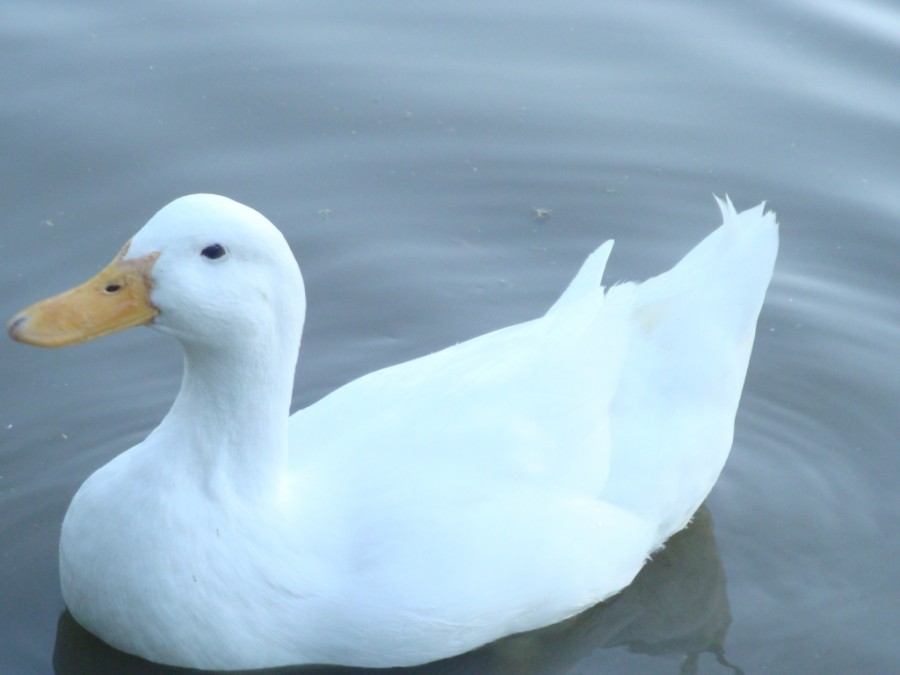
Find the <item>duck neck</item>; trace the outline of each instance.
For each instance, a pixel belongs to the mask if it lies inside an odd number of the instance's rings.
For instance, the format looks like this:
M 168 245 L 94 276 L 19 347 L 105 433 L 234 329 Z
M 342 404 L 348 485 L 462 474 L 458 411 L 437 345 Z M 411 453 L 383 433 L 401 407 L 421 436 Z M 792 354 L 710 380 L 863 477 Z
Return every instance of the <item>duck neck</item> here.
M 175 461 L 187 463 L 187 472 L 212 499 L 234 496 L 247 500 L 265 499 L 275 493 L 279 476 L 283 473 L 288 453 L 288 420 L 297 350 L 288 351 L 273 344 L 252 349 L 182 343 L 185 355 L 182 385 L 173 407 L 160 427 L 160 432 L 171 439 L 169 447 L 176 448 L 179 456 Z

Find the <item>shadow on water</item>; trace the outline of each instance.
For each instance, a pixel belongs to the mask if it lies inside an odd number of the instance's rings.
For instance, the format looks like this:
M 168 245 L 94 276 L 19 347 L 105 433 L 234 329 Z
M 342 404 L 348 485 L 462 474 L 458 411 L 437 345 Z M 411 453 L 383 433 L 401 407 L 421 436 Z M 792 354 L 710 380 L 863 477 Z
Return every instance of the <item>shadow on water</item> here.
M 715 540 L 711 515 L 705 506 L 699 510 L 690 526 L 670 539 L 665 548 L 656 554 L 624 592 L 565 622 L 535 631 L 506 638 L 467 654 L 418 667 L 380 671 L 341 667 L 304 666 L 238 672 L 279 675 L 349 674 L 371 672 L 401 672 L 412 675 L 452 675 L 477 672 L 482 673 L 560 674 L 569 672 L 602 671 L 602 650 L 621 647 L 636 653 L 680 659 L 679 673 L 687 675 L 698 672 L 698 660 L 704 653 L 712 654 L 722 665 L 741 675 L 742 671 L 725 660 L 723 644 L 731 621 L 725 575 Z M 161 666 L 113 649 L 80 627 L 67 611 L 59 619 L 53 664 L 57 675 L 130 673 L 152 675 L 201 672 L 194 670 Z

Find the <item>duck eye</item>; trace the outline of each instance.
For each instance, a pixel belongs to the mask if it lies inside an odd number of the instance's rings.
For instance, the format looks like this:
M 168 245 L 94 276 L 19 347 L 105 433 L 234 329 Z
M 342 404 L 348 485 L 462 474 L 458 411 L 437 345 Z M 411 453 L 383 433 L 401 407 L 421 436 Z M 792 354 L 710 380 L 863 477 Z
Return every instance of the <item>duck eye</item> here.
M 201 255 L 207 258 L 212 259 L 218 259 L 222 257 L 226 254 L 226 250 L 221 244 L 216 243 L 210 245 L 206 247 L 201 251 Z

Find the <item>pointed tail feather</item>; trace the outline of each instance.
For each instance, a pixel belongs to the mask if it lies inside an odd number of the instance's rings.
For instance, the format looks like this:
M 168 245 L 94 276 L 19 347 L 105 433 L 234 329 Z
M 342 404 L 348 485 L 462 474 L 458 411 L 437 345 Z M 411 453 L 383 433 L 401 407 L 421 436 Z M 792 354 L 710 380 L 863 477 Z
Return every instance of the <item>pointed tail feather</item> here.
M 589 256 L 567 288 L 547 312 L 547 315 L 595 290 L 602 288 L 601 281 L 606 265 L 614 244 L 614 240 L 608 240 Z

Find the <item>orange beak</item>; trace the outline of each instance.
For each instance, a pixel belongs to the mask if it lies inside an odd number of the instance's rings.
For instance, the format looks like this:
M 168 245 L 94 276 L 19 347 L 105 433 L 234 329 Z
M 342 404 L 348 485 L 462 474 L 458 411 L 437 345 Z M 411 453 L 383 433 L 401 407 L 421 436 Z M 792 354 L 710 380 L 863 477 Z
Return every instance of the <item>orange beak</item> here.
M 7 325 L 9 335 L 16 341 L 43 347 L 62 347 L 80 343 L 131 327 L 151 323 L 160 311 L 149 300 L 152 289 L 151 270 L 160 253 L 154 253 L 136 259 L 124 260 L 130 241 L 109 265 L 87 282 L 61 294 L 39 302 L 16 314 Z

